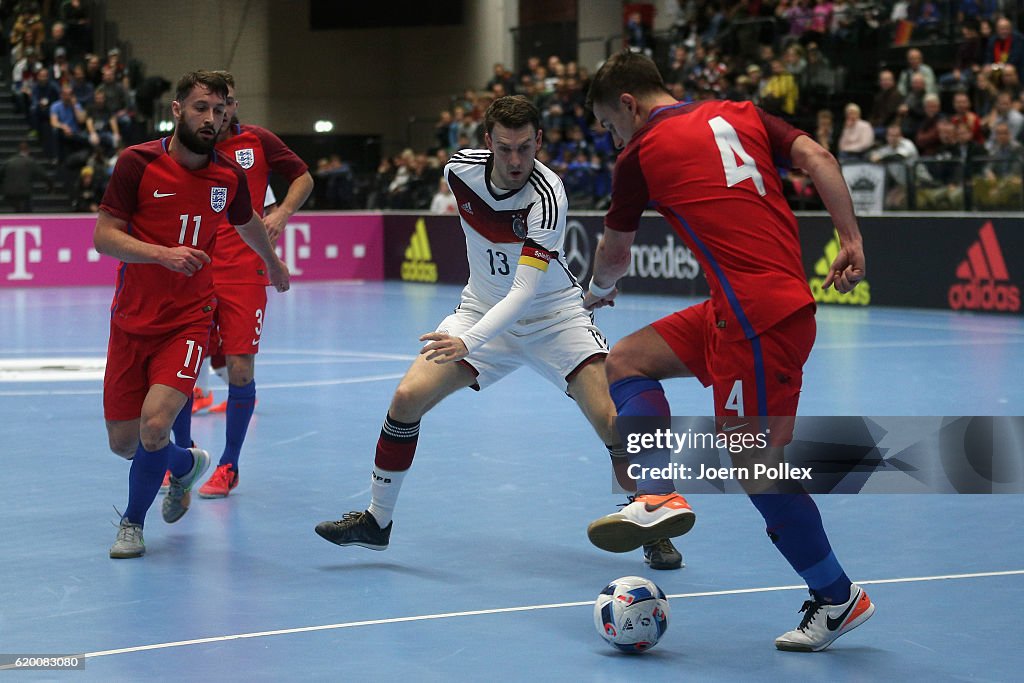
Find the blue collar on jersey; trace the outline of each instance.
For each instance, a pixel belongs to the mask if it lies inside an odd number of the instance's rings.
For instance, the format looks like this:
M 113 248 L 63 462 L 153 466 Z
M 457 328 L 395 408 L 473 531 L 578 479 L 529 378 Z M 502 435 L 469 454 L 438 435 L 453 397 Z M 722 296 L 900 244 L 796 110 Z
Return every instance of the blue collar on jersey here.
M 648 123 L 661 114 L 667 111 L 677 109 L 689 103 L 682 101 L 680 101 L 672 105 L 665 105 L 652 109 L 647 120 Z

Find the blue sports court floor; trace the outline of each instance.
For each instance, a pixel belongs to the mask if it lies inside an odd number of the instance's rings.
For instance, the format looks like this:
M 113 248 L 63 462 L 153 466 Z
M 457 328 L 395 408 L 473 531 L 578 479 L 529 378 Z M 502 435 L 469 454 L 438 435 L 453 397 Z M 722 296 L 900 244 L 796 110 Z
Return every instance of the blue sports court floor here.
M 459 288 L 451 286 L 298 283 L 289 294 L 273 297 L 256 374 L 260 401 L 241 460 L 241 486 L 227 500 L 197 500 L 183 521 L 168 527 L 154 506 L 146 526 L 147 555 L 140 560 L 109 560 L 117 507 L 125 505 L 128 465 L 106 449 L 98 368 L 105 353 L 110 289 L 0 290 L 0 412 L 3 416 L 3 512 L 0 516 L 0 652 L 87 654 L 84 672 L 0 673 L 5 680 L 135 681 L 140 680 L 620 680 L 645 676 L 686 680 L 1013 681 L 1024 671 L 1019 607 L 1024 601 L 1024 496 L 861 495 L 817 497 L 836 551 L 852 578 L 864 584 L 879 608 L 873 619 L 817 655 L 778 652 L 772 639 L 798 623 L 803 594 L 797 577 L 766 539 L 760 517 L 743 495 L 694 496 L 698 525 L 679 543 L 688 566 L 676 572 L 650 571 L 638 553 L 607 555 L 588 544 L 587 522 L 615 508 L 605 451 L 571 401 L 524 369 L 484 393 L 462 392 L 425 418 L 417 458 L 401 494 L 390 548 L 382 553 L 330 545 L 312 533 L 315 523 L 366 505 L 373 449 L 392 390 L 419 346 L 416 336 L 431 329 L 457 302 Z M 828 308 L 819 311 L 819 340 L 807 368 L 801 410 L 806 414 L 903 415 L 1019 415 L 1024 401 L 1024 320 L 906 310 Z M 657 648 L 642 656 L 622 656 L 600 641 L 592 626 L 591 602 L 607 581 L 630 573 L 652 577 L 672 597 L 670 628 Z M 681 305 L 677 299 L 625 295 L 615 309 L 600 311 L 598 321 L 612 341 Z M 705 414 L 711 398 L 694 380 L 668 383 L 675 415 Z M 223 416 L 196 417 L 195 439 L 218 456 L 223 443 Z

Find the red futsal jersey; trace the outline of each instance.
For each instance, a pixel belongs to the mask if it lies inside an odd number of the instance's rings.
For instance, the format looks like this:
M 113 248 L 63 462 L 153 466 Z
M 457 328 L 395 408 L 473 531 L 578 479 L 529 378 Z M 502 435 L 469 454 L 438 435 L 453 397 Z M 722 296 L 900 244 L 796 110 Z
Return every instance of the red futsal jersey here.
M 170 137 L 128 147 L 119 157 L 99 209 L 128 223 L 127 232 L 140 241 L 167 247 L 189 246 L 211 254 L 217 235 L 217 226 L 225 220 L 238 225 L 246 224 L 252 216 L 252 206 L 242 170 L 215 152 L 211 154 L 209 165 L 197 170 L 189 170 L 178 164 L 166 150 Z M 211 318 L 215 303 L 211 268 L 205 267 L 190 276 L 172 271 L 158 264 L 120 263 L 111 311 L 112 322 L 127 332 L 146 335 L 160 334 Z
M 289 184 L 307 171 L 307 165 L 273 133 L 259 126 L 232 124 L 232 136 L 217 144 L 217 150 L 237 163 L 244 170 L 254 211 L 259 215 L 263 214 L 269 175 L 271 171 L 283 177 Z M 222 221 L 219 231 L 216 253 L 212 255 L 214 280 L 218 284 L 251 284 L 268 285 L 269 281 L 262 258 L 247 245 L 228 222 Z
M 752 338 L 813 301 L 804 273 L 796 220 L 785 199 L 775 163 L 789 164 L 792 144 L 803 133 L 748 102 L 709 101 L 695 104 L 677 104 L 653 110 L 647 124 L 638 130 L 620 155 L 614 170 L 612 202 L 605 221 L 609 229 L 625 232 L 636 230 L 641 213 L 650 206 L 663 215 L 700 261 L 709 284 L 716 323 L 726 340 Z

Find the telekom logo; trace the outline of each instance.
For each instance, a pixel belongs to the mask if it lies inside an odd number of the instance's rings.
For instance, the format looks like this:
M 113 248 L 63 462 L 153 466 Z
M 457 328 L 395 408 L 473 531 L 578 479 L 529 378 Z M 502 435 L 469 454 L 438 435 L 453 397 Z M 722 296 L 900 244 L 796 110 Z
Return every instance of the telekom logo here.
M 292 275 L 301 275 L 303 271 L 298 265 L 298 261 L 309 259 L 311 255 L 310 240 L 310 223 L 287 223 L 284 233 L 284 253 L 280 254 L 280 247 L 278 251 L 279 257 L 283 259 Z
M 27 264 L 41 262 L 42 258 L 41 241 L 42 243 L 41 226 L 15 226 L 13 227 L 0 227 L 0 264 L 13 263 L 13 271 L 7 275 L 6 280 L 31 280 L 34 276 L 27 270 Z M 8 249 L 8 242 L 12 244 Z M 14 239 L 8 240 L 9 236 Z

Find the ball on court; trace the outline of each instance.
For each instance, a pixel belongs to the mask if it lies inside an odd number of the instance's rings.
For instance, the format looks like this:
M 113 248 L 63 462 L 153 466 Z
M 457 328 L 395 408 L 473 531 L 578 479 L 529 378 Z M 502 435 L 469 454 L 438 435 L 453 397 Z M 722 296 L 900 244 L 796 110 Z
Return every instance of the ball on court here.
M 622 652 L 633 653 L 642 653 L 655 646 L 668 627 L 669 611 L 668 600 L 664 593 L 654 582 L 642 577 L 626 576 L 614 580 L 605 587 L 598 596 L 594 608 L 594 620 L 596 629 L 603 639 Z

